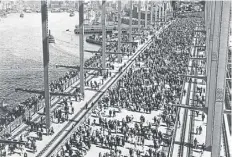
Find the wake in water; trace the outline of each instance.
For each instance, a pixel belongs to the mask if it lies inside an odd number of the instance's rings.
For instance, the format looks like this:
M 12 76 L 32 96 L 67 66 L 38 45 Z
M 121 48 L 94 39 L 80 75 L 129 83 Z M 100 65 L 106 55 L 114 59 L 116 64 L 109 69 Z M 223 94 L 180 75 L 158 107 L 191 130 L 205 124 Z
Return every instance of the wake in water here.
M 50 48 L 51 48 L 59 52 L 64 53 L 64 54 L 69 56 L 73 56 L 73 52 L 66 50 L 63 48 L 58 44 L 50 44 Z M 71 48 L 70 46 L 69 48 Z M 73 46 L 72 48 L 74 48 Z
M 55 40 L 60 42 L 58 43 L 65 43 L 70 46 L 67 47 L 75 48 L 79 47 L 77 44 L 73 44 L 73 42 L 70 42 L 59 39 L 57 39 Z

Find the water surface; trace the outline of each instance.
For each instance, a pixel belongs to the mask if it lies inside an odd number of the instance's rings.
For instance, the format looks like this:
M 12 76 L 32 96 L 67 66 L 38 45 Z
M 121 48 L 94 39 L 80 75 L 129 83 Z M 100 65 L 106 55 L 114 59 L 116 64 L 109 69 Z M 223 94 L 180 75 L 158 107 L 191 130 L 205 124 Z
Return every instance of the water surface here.
M 16 87 L 38 89 L 42 89 L 43 79 L 43 68 L 42 38 L 41 17 L 41 13 L 25 13 L 24 18 L 20 18 L 18 14 L 11 14 L 6 18 L 2 18 L 0 22 L 0 37 L 1 41 L 0 48 L 0 101 L 4 98 L 6 98 L 5 102 L 11 104 L 17 104 L 21 102 L 32 95 L 20 92 L 16 93 L 14 90 Z M 63 75 L 64 75 L 67 69 L 56 69 L 54 64 L 79 65 L 79 37 L 73 33 L 74 28 L 78 23 L 78 13 L 73 17 L 69 17 L 69 13 L 49 13 L 49 20 L 48 24 L 52 34 L 56 40 L 56 44 L 50 44 L 50 65 L 49 80 L 54 80 Z M 85 49 L 97 50 L 100 47 L 86 43 L 85 44 Z M 85 59 L 89 58 L 91 54 L 85 52 Z M 66 31 L 68 29 L 71 31 Z

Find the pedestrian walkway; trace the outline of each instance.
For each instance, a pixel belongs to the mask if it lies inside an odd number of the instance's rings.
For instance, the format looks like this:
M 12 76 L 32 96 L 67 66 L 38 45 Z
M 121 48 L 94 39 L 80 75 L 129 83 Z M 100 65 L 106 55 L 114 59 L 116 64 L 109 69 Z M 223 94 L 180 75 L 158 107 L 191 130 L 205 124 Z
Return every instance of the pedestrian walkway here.
M 182 150 L 180 150 L 180 146 L 182 143 L 182 138 L 184 138 L 185 142 L 187 138 L 188 140 L 188 134 L 183 134 L 183 130 L 181 129 L 185 126 L 183 125 L 189 126 L 190 121 L 189 116 L 190 116 L 190 112 L 187 112 L 187 119 L 185 119 L 185 110 L 188 110 L 184 108 L 180 108 L 179 115 L 179 120 L 178 127 L 177 127 L 175 135 L 174 140 L 173 150 L 172 157 L 179 157 L 180 153 L 183 153 L 180 151 L 184 151 L 184 149 Z M 184 91 L 187 91 L 183 93 L 182 101 L 181 104 L 185 105 L 189 104 L 189 98 L 188 92 L 190 92 L 192 90 L 191 85 L 187 80 L 184 85 Z M 192 60 L 189 60 L 188 67 L 188 72 L 190 72 L 192 68 Z M 190 51 L 191 55 L 192 57 L 194 53 L 194 46 L 192 46 Z M 194 37 L 193 41 L 194 39 L 193 43 L 195 43 L 196 39 Z M 185 135 L 185 137 L 181 137 L 184 135 Z
M 205 143 L 206 134 L 207 114 L 202 111 L 187 111 L 187 119 L 184 119 L 184 113 L 186 109 L 181 108 L 180 111 L 180 115 L 181 123 L 180 127 L 176 130 L 176 134 L 173 155 L 173 157 L 177 157 L 182 155 L 184 156 L 188 156 L 188 154 L 195 157 L 199 157 L 204 155 Z M 206 89 L 206 85 L 204 80 L 200 79 L 193 79 L 194 84 L 188 84 L 190 85 L 189 89 L 190 95 L 189 99 L 186 101 L 189 101 L 189 105 L 192 105 L 198 107 L 203 107 L 205 104 L 206 92 L 205 94 Z M 198 76 L 206 74 L 205 73 L 205 68 L 206 66 L 204 61 L 200 60 L 196 60 L 194 64 L 199 68 L 194 69 L 195 73 L 194 75 Z M 202 51 L 198 49 L 195 52 L 193 47 L 191 54 L 191 56 L 204 57 L 205 55 L 205 51 Z M 189 65 L 189 71 L 192 71 L 193 62 L 190 62 Z M 184 144 L 181 140 L 181 136 L 182 136 L 185 135 L 184 140 Z M 200 43 L 196 43 L 196 38 L 194 38 L 194 43 L 198 45 L 200 45 Z M 184 123 L 185 126 L 184 131 L 182 128 Z M 201 41 L 199 38 L 198 42 Z M 183 149 L 180 148 L 183 147 Z
M 194 117 L 193 120 L 193 128 L 192 135 L 193 133 L 192 139 L 193 143 L 192 144 L 193 148 L 191 153 L 192 155 L 197 157 L 203 155 L 205 148 L 206 131 L 207 121 L 207 113 L 206 113 L 202 111 L 195 111 Z M 206 91 L 206 85 L 204 81 L 199 79 L 196 79 L 197 85 L 195 93 L 195 97 L 194 99 L 198 101 L 195 101 L 194 105 L 202 107 L 202 103 L 205 105 Z M 203 61 L 198 61 L 198 67 L 206 67 L 205 63 L 201 62 Z M 199 51 L 198 54 L 200 56 L 205 56 L 205 52 L 203 51 Z M 202 75 L 202 72 L 200 71 L 199 70 L 197 75 Z M 200 100 L 202 101 L 200 104 Z

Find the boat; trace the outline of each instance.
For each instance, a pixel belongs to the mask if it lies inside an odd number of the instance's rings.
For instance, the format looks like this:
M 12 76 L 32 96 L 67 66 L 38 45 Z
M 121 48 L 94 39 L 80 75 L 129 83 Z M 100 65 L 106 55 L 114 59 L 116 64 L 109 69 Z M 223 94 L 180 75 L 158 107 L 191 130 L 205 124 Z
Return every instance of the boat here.
M 50 31 L 49 29 L 49 34 L 48 39 L 49 43 L 55 43 L 55 39 L 53 35 L 52 36 Z
M 25 9 L 24 11 L 27 13 L 32 13 L 32 10 L 30 9 Z
M 100 45 L 101 47 L 102 44 L 101 37 L 96 37 L 96 35 L 94 34 L 90 36 L 89 35 L 86 39 L 86 42 L 93 44 Z M 100 39 L 97 39 L 98 38 Z
M 75 14 L 76 13 L 72 12 L 68 15 L 71 17 L 75 16 Z
M 78 25 L 75 25 L 74 33 L 76 34 L 80 33 L 78 31 Z
M 61 13 L 62 12 L 61 9 L 55 8 L 56 9 L 52 9 L 51 12 L 52 13 Z
M 42 11 L 38 8 L 36 9 L 35 10 L 36 13 L 40 13 Z
M 24 18 L 24 14 L 22 12 L 20 15 L 20 18 Z

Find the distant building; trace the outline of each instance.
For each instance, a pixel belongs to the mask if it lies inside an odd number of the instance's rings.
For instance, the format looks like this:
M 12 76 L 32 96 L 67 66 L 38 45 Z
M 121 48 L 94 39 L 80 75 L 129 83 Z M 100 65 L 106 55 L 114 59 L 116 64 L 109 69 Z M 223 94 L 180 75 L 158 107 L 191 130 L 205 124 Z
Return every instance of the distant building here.
M 60 8 L 65 6 L 64 2 L 65 3 L 64 1 L 57 1 L 51 0 L 50 3 L 50 7 L 53 8 Z
M 65 0 L 66 1 L 62 0 L 64 1 L 58 0 L 50 0 L 50 7 L 53 8 L 78 8 L 79 4 L 78 3 L 80 2 L 76 1 L 73 1 L 69 0 L 71 1 Z
M 138 5 L 134 4 L 132 8 L 132 18 L 137 18 L 138 20 Z M 145 20 L 145 8 L 141 8 L 141 19 Z M 148 17 L 147 15 L 148 19 L 149 21 L 150 19 L 150 8 L 149 6 L 147 11 Z
M 41 8 L 41 1 L 37 0 L 33 0 L 35 1 L 31 0 L 29 1 L 24 1 L 23 3 L 25 8 L 31 8 L 32 9 L 37 8 Z
M 16 0 L 0 0 L 0 10 L 5 10 L 14 8 L 16 3 Z

